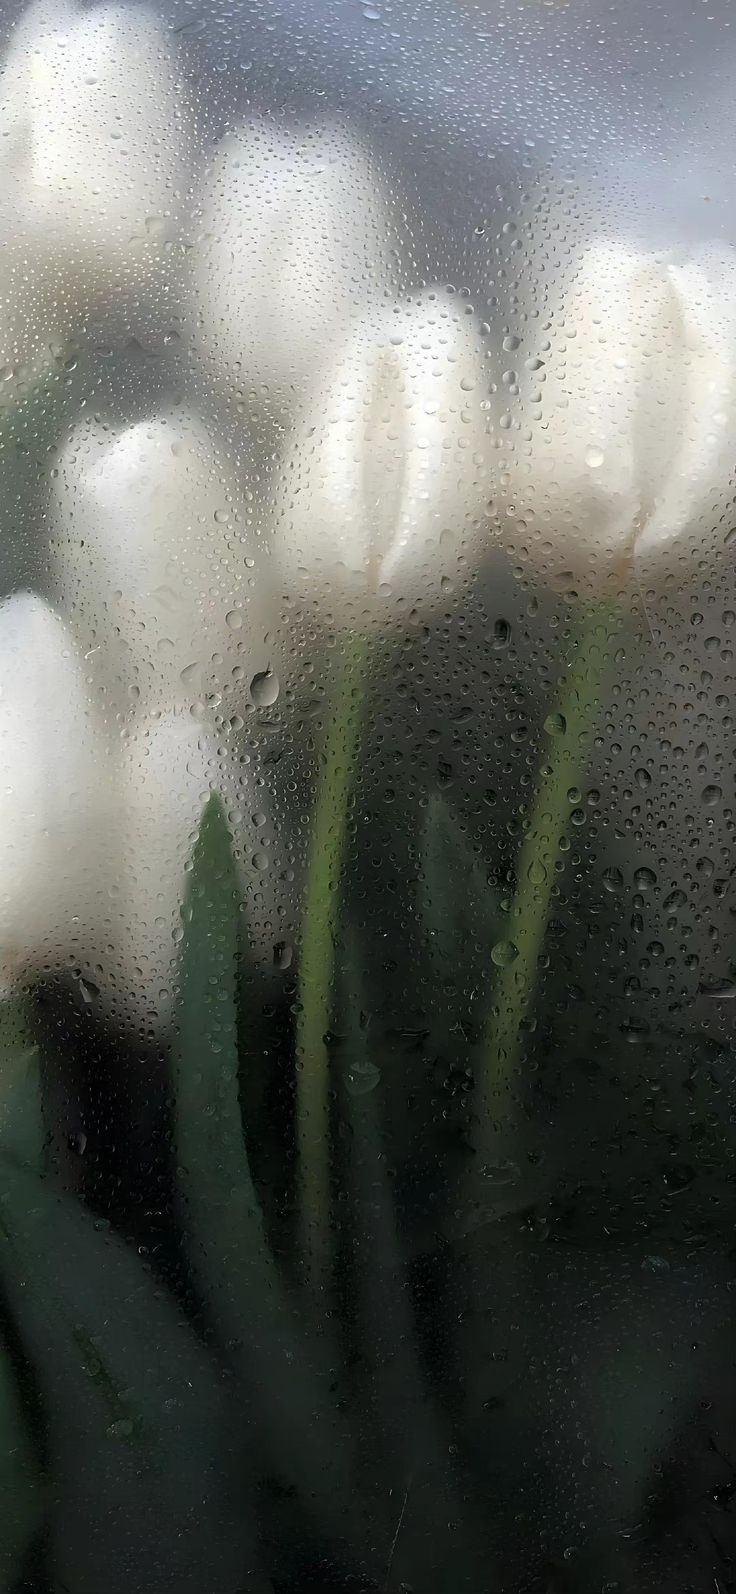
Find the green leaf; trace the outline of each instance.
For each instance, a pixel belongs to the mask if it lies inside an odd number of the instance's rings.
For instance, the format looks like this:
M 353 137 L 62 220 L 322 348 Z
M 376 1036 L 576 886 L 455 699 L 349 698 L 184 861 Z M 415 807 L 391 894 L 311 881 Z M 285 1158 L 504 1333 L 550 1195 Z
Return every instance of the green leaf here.
M 39 1527 L 44 1507 L 45 1490 L 34 1445 L 30 1436 L 20 1395 L 16 1371 L 6 1346 L 0 1340 L 0 1594 L 9 1594 L 14 1587 L 25 1555 Z
M 352 926 L 346 933 L 339 988 L 346 1116 L 352 1133 L 347 1179 L 352 1199 L 357 1260 L 356 1287 L 359 1347 L 371 1375 L 361 1424 L 375 1470 L 401 1506 L 400 1529 L 391 1537 L 381 1586 L 400 1587 L 404 1577 L 439 1594 L 455 1594 L 460 1585 L 460 1566 L 475 1569 L 473 1587 L 480 1587 L 485 1566 L 462 1500 L 463 1483 L 451 1460 L 452 1446 L 425 1379 L 383 1140 L 377 1089 L 354 1089 L 354 1080 L 381 1079 L 372 1055 L 366 962 L 357 931 Z
M 16 1370 L 5 1345 L 0 1340 L 0 1594 L 12 1588 L 24 1556 L 40 1524 L 46 1487 L 23 1407 Z M 40 1083 L 40 1054 L 29 1033 L 27 1006 L 21 999 L 0 1003 L 0 1148 L 15 1155 L 19 1163 L 40 1169 L 44 1143 Z
M 333 1372 L 296 1321 L 268 1242 L 247 1156 L 238 1088 L 236 980 L 241 903 L 227 824 L 220 799 L 213 794 L 204 813 L 193 856 L 185 907 L 177 1034 L 172 1056 L 179 1187 L 188 1247 L 220 1338 L 233 1356 L 258 1428 L 258 1441 L 276 1474 L 298 1493 L 301 1503 L 318 1520 L 320 1533 L 342 1541 L 354 1510 L 351 1439 L 332 1396 Z
M 239 933 L 240 895 L 227 826 L 220 798 L 212 795 L 205 810 L 194 851 L 185 905 L 177 1032 L 173 1055 L 176 1128 L 182 1185 L 193 1222 L 199 1226 L 202 1216 L 218 1208 L 219 1220 L 216 1232 L 192 1232 L 201 1266 L 212 1274 L 211 1283 L 217 1289 L 221 1283 L 221 1270 L 241 1254 L 244 1223 L 252 1252 L 267 1260 L 263 1226 L 244 1145 L 239 1103 L 237 1037 L 237 968 Z
M 32 1368 L 43 1410 L 49 1473 L 49 1535 L 55 1588 L 122 1594 L 143 1588 L 150 1594 L 269 1594 L 270 1586 L 260 1570 L 237 1417 L 231 1406 L 231 1388 L 160 1282 L 131 1248 L 47 1180 L 0 1155 L 0 1267 L 5 1297 Z M 6 1528 L 0 1506 L 0 1540 Z
M 245 1500 L 234 1511 L 214 1480 L 227 1472 L 235 1435 L 216 1371 L 164 1290 L 133 1253 L 40 1173 L 43 1151 L 39 1048 L 32 1044 L 23 1002 L 0 1005 L 0 1270 L 3 1294 L 30 1365 L 43 1410 L 49 1478 L 41 1482 L 9 1359 L 0 1351 L 0 1594 L 9 1589 L 44 1508 L 50 1513 L 49 1536 L 57 1586 L 122 1593 L 143 1585 L 153 1594 L 197 1593 L 206 1584 L 225 1594 L 241 1588 L 268 1594 L 256 1566 L 254 1527 Z M 240 1467 L 230 1489 L 242 1486 Z M 218 1545 L 214 1564 L 208 1538 Z

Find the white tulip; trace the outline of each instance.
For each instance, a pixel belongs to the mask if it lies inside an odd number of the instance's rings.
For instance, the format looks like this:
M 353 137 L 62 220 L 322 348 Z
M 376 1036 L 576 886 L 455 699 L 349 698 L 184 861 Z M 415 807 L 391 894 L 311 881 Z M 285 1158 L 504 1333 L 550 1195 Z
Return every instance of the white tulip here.
M 38 597 L 21 592 L 0 605 L 0 989 L 3 993 L 27 974 L 83 961 L 104 906 L 102 867 L 111 836 L 116 805 L 111 766 L 93 716 L 83 672 L 64 624 Z
M 440 595 L 443 583 L 462 573 L 466 554 L 483 524 L 488 493 L 487 380 L 481 330 L 466 302 L 444 291 L 424 292 L 417 300 L 372 311 L 354 328 L 341 354 L 320 380 L 306 409 L 306 420 L 283 459 L 274 535 L 274 557 L 285 594 L 361 629 L 373 613 L 389 619 L 397 603 L 431 602 Z
M 623 241 L 598 241 L 588 248 L 563 292 L 560 310 L 546 322 L 535 344 L 519 354 L 517 381 L 510 384 L 505 412 L 499 419 L 496 485 L 509 548 L 548 578 L 570 580 L 589 595 L 640 559 L 647 564 L 678 538 L 682 549 L 710 534 L 722 537 L 730 524 L 720 525 L 733 493 L 733 433 L 736 422 L 736 254 L 716 244 L 687 257 L 639 251 Z
M 234 790 L 233 773 L 206 733 L 190 719 L 171 715 L 137 726 L 131 735 L 113 742 L 103 735 L 68 628 L 39 597 L 21 592 L 0 605 L 0 997 L 41 975 L 73 974 L 84 998 L 125 1023 L 161 1030 L 170 1019 L 176 987 L 187 866 L 210 790 Z
M 5 238 L 0 286 L 0 364 L 33 372 L 53 362 L 54 345 L 85 332 L 91 315 L 129 306 L 165 260 L 176 231 L 184 190 L 190 181 L 191 143 L 178 64 L 163 23 L 145 7 L 114 4 L 84 9 L 72 0 L 38 0 L 23 13 L 13 33 L 0 81 L 0 214 Z
M 301 392 L 327 350 L 336 348 L 351 317 L 359 313 L 369 297 L 391 281 L 391 218 L 389 205 L 361 148 L 340 125 L 302 127 L 280 131 L 253 121 L 227 136 L 217 151 L 202 200 L 201 233 L 193 255 L 194 305 L 202 351 L 230 390 L 259 391 L 262 398 L 277 402 Z
M 110 943 L 121 959 L 121 990 L 138 984 L 150 1012 L 162 1018 L 174 987 L 176 890 L 209 789 L 221 790 L 231 813 L 254 954 L 270 965 L 274 943 L 283 938 L 276 898 L 281 889 L 280 850 L 270 822 L 274 804 L 259 775 L 257 755 L 246 739 L 249 720 L 278 695 L 278 677 L 268 629 L 271 581 L 259 516 L 225 456 L 195 415 L 176 409 L 120 429 L 91 417 L 77 425 L 62 450 L 50 491 L 51 564 L 55 598 L 74 630 L 100 717 L 118 728 L 120 760 L 116 847 L 121 860 L 120 905 Z M 146 928 L 158 920 L 160 930 L 151 940 Z
M 195 415 L 173 410 L 119 429 L 92 418 L 78 423 L 62 452 L 52 490 L 52 560 L 60 606 L 74 625 L 94 678 L 114 709 L 121 702 L 134 710 L 166 712 L 180 706 L 199 714 L 222 707 L 224 716 L 249 704 L 248 687 L 256 673 L 268 671 L 271 661 L 266 635 L 268 568 L 253 517 L 229 463 Z

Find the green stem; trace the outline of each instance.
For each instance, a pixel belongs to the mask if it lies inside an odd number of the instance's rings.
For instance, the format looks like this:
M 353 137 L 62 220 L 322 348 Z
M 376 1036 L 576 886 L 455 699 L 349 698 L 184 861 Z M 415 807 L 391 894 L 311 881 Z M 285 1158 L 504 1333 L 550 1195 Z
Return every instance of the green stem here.
M 324 1282 L 329 1266 L 330 1189 L 329 1060 L 326 1036 L 331 1020 L 336 938 L 339 923 L 350 796 L 363 718 L 367 644 L 365 638 L 355 638 L 338 663 L 338 676 L 323 748 L 313 812 L 304 894 L 296 1040 L 297 1074 L 297 1128 L 302 1236 L 306 1268 L 315 1280 Z
M 510 912 L 508 939 L 493 949 L 498 968 L 487 1040 L 481 1103 L 481 1144 L 485 1149 L 492 1140 L 495 1124 L 500 1130 L 510 1119 L 512 1082 L 519 1058 L 522 1029 L 534 992 L 538 962 L 547 928 L 560 845 L 567 831 L 571 809 L 570 790 L 578 783 L 594 728 L 598 696 L 607 659 L 614 613 L 604 604 L 582 616 L 556 711 L 544 722 L 549 746 L 548 759 L 541 765 L 517 864 L 515 892 Z

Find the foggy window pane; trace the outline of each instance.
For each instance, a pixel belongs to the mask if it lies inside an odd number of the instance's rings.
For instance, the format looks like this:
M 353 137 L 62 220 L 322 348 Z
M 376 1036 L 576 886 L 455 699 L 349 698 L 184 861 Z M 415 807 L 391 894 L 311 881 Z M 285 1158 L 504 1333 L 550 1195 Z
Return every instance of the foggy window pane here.
M 0 23 L 0 1594 L 726 1594 L 736 1588 L 734 1137 L 736 481 L 736 36 L 727 0 L 477 0 L 208 1 L 10 0 Z

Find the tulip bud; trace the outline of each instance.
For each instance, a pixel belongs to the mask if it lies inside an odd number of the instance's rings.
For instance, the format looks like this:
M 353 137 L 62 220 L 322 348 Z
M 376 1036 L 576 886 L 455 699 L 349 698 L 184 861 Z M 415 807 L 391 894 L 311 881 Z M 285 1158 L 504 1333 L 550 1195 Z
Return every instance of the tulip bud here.
M 0 198 L 3 239 L 0 256 L 0 363 L 12 368 L 48 363 L 49 344 L 82 331 L 97 310 L 130 306 L 168 255 L 189 177 L 191 144 L 178 65 L 163 24 L 146 7 L 111 4 L 84 10 L 70 0 L 39 0 L 22 14 L 13 34 L 0 81 Z
M 353 329 L 341 354 L 322 376 L 306 410 L 306 420 L 285 455 L 274 535 L 274 554 L 284 593 L 362 630 L 374 613 L 390 620 L 397 605 L 436 601 L 444 585 L 463 572 L 467 550 L 480 533 L 488 491 L 486 378 L 480 329 L 465 301 L 439 290 L 424 293 L 416 300 L 370 313 Z
M 194 415 L 173 411 L 119 430 L 91 418 L 76 427 L 62 453 L 52 492 L 52 554 L 60 605 L 73 623 L 95 678 L 114 711 L 119 703 L 148 712 L 187 708 L 200 717 L 208 711 L 243 709 L 252 677 L 269 669 L 270 655 L 266 636 L 265 561 L 252 516 L 228 462 Z
M 733 490 L 733 427 L 736 416 L 736 254 L 722 246 L 712 246 L 686 258 L 640 251 L 622 241 L 597 241 L 587 250 L 563 291 L 559 311 L 549 316 L 520 366 L 503 414 L 498 415 L 496 474 L 506 542 L 510 549 L 549 580 L 569 582 L 591 595 L 635 560 L 656 558 L 676 538 L 681 546 L 726 534 L 722 519 Z
M 218 148 L 202 200 L 202 232 L 194 255 L 193 292 L 202 352 L 230 391 L 254 392 L 276 404 L 301 393 L 327 350 L 335 350 L 350 321 L 374 295 L 390 284 L 391 217 L 388 202 L 376 182 L 365 154 L 340 125 L 276 131 L 255 121 L 236 130 Z

